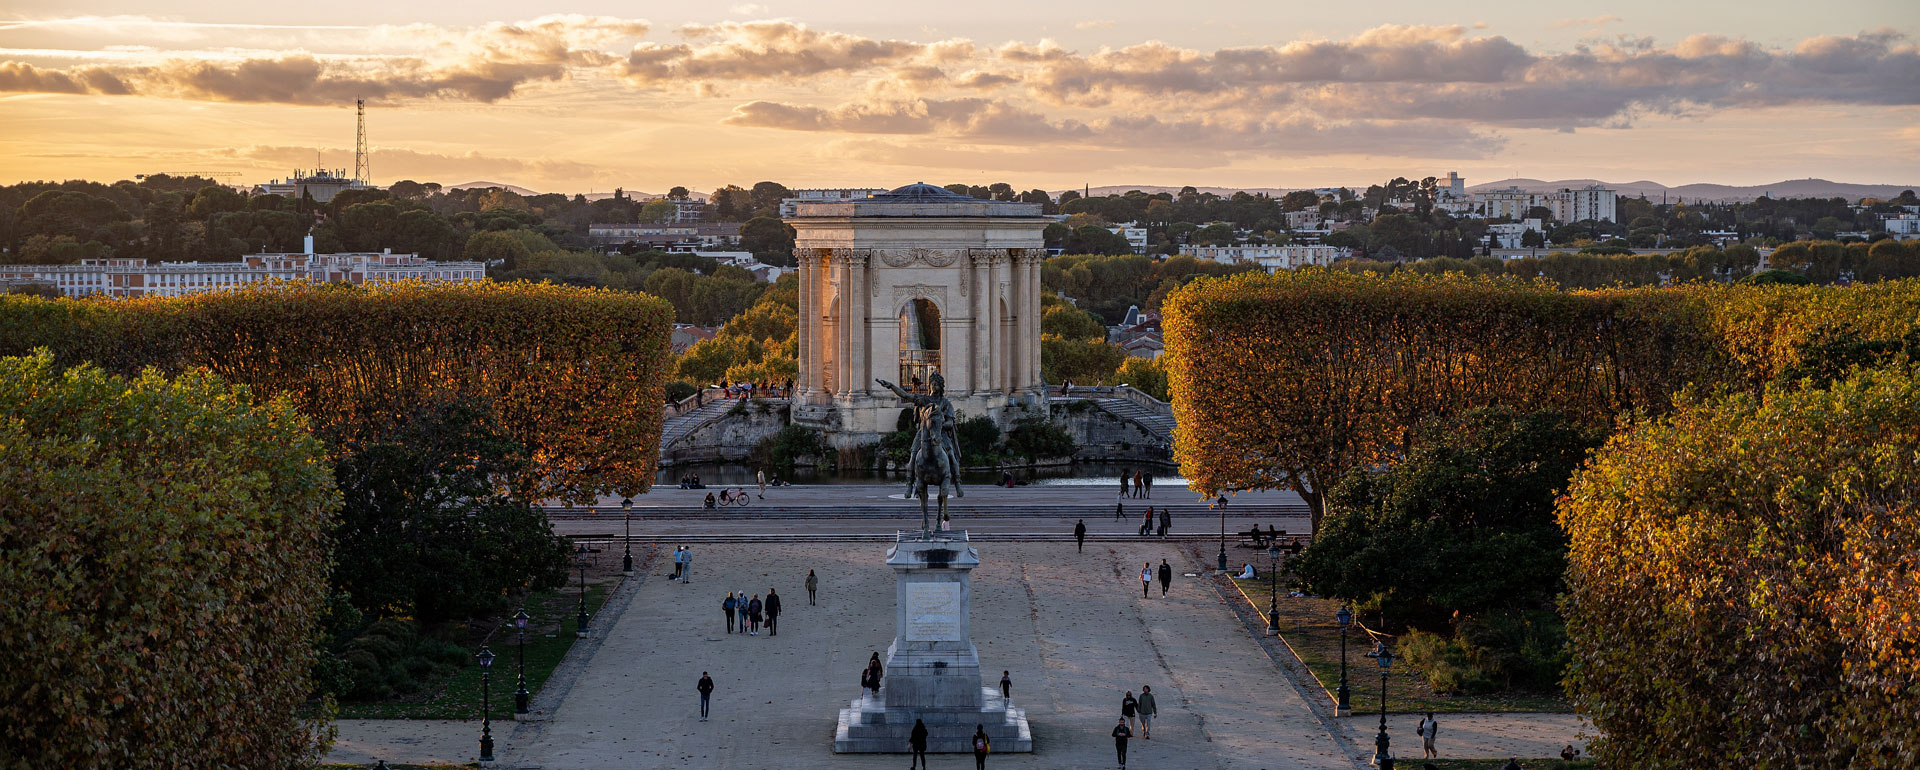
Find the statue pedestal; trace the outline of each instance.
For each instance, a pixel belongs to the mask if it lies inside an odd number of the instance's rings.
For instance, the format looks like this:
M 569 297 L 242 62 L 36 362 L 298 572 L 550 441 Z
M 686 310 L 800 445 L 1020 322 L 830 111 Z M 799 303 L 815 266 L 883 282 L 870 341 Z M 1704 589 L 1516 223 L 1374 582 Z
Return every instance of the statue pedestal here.
M 996 688 L 982 686 L 978 653 L 970 638 L 970 572 L 980 563 L 964 531 L 936 532 L 924 540 L 918 531 L 901 532 L 886 562 L 896 570 L 896 636 L 888 650 L 882 687 L 878 696 L 865 695 L 840 712 L 834 747 L 836 753 L 905 753 L 915 719 L 923 720 L 929 731 L 929 752 L 972 752 L 971 738 L 977 726 L 984 725 L 994 753 L 1032 752 L 1032 738 L 1024 710 L 1009 707 Z

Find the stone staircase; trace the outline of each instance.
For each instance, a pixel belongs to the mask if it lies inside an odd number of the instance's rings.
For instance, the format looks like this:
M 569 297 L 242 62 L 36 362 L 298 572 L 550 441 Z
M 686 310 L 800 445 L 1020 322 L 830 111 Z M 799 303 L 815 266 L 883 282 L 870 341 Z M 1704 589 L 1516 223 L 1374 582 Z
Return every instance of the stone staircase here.
M 730 520 L 837 519 L 918 520 L 921 511 L 917 500 L 885 505 L 862 504 L 789 506 L 773 505 L 756 499 L 750 506 L 707 509 L 701 506 L 637 506 L 631 511 L 635 520 Z M 1002 504 L 974 506 L 961 499 L 949 501 L 949 512 L 956 520 L 995 519 L 1063 519 L 1112 520 L 1115 507 L 1111 502 L 1082 505 L 1034 504 L 1012 507 Z M 1222 512 L 1202 504 L 1127 499 L 1124 519 L 1136 523 L 1150 504 L 1156 511 L 1167 510 L 1174 519 L 1217 519 Z M 1251 517 L 1276 520 L 1310 518 L 1310 509 L 1305 503 L 1257 504 L 1234 502 L 1226 513 L 1236 519 Z M 619 507 L 601 506 L 596 514 L 581 506 L 546 506 L 547 516 L 553 520 L 596 520 L 617 523 L 623 519 Z M 1184 491 L 1167 490 L 1178 495 Z
M 1148 409 L 1133 401 L 1122 398 L 1088 398 L 1093 404 L 1119 417 L 1136 423 L 1147 429 L 1157 438 L 1169 447 L 1172 443 L 1174 430 L 1176 423 L 1170 411 L 1163 412 Z
M 663 426 L 659 445 L 662 455 L 673 444 L 709 422 L 722 416 L 734 408 L 737 403 L 737 399 L 717 399 L 679 415 L 667 419 Z

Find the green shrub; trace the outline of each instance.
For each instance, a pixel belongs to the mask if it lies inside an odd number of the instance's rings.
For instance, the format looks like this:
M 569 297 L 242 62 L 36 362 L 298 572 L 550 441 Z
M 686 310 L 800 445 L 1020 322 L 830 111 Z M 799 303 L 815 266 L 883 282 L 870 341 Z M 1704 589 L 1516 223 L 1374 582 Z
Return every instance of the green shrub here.
M 674 380 L 664 385 L 664 398 L 666 402 L 677 403 L 691 397 L 700 389 L 693 384 L 680 380 Z
M 1015 426 L 1007 433 L 1007 447 L 1011 453 L 1026 458 L 1030 465 L 1043 458 L 1070 457 L 1077 447 L 1071 435 L 1047 419 L 1040 417 L 1023 417 L 1016 421 Z

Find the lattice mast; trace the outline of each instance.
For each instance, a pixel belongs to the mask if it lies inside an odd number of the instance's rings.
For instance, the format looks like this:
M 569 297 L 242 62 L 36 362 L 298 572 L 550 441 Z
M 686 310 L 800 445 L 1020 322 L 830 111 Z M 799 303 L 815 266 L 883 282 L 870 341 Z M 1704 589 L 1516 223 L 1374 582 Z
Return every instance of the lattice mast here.
M 354 179 L 362 185 L 371 186 L 370 163 L 366 134 L 364 100 L 356 98 L 356 115 L 357 123 Z

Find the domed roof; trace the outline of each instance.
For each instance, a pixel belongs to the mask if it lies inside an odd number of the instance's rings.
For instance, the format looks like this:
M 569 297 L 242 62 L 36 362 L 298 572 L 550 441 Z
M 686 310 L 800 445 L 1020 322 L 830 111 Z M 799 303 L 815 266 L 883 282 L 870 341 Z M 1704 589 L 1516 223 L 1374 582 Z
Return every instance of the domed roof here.
M 871 196 L 868 200 L 875 200 L 905 202 L 976 201 L 972 196 L 959 194 L 947 189 L 922 182 L 916 183 L 900 187 L 883 194 Z

